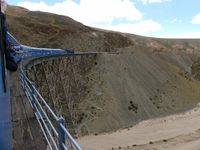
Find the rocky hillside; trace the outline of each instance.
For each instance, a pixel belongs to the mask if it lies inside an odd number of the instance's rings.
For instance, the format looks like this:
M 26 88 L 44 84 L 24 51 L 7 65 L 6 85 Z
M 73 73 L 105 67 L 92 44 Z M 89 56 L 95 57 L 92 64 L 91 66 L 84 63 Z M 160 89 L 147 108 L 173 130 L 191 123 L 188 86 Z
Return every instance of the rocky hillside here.
M 193 108 L 199 102 L 200 96 L 200 82 L 192 77 L 199 78 L 196 74 L 199 65 L 197 63 L 200 52 L 192 52 L 175 50 L 171 51 L 158 52 L 153 49 L 147 49 L 143 47 L 134 46 L 132 47 L 118 49 L 118 53 L 106 53 L 100 54 L 94 57 L 89 57 L 81 56 L 50 60 L 34 66 L 29 69 L 29 75 L 33 81 L 35 81 L 40 91 L 46 99 L 50 100 L 49 102 L 58 114 L 63 114 L 68 121 L 68 127 L 73 131 L 70 133 L 76 133 L 79 135 L 92 134 L 98 134 L 104 132 L 108 132 L 122 128 L 129 127 L 142 120 L 157 117 L 165 116 L 171 114 L 181 112 Z M 69 114 L 69 105 L 71 110 Z
M 8 18 L 9 30 L 24 44 L 40 47 L 67 48 L 72 48 L 78 51 L 97 51 L 106 52 L 90 58 L 83 57 L 61 58 L 44 62 L 29 69 L 29 75 L 36 84 L 43 95 L 49 102 L 58 114 L 63 113 L 70 124 L 68 127 L 79 136 L 87 134 L 98 134 L 104 132 L 110 132 L 122 128 L 127 128 L 142 120 L 176 113 L 190 109 L 200 102 L 199 62 L 200 54 L 200 40 L 180 40 L 156 39 L 133 35 L 95 29 L 83 25 L 67 17 L 47 13 L 37 12 L 32 12 L 22 8 L 14 7 L 10 7 L 8 13 Z M 43 88 L 48 85 L 49 89 Z M 111 51 L 116 53 L 106 53 Z
M 133 44 L 132 40 L 120 34 L 113 32 L 100 31 L 86 26 L 78 22 L 77 22 L 70 18 L 65 16 L 61 16 L 53 14 L 40 12 L 33 12 L 23 8 L 18 7 L 10 6 L 8 10 L 7 15 L 8 28 L 11 33 L 22 43 L 26 45 L 41 47 L 60 48 L 70 48 L 74 49 L 78 51 L 112 51 L 116 48 L 129 46 Z

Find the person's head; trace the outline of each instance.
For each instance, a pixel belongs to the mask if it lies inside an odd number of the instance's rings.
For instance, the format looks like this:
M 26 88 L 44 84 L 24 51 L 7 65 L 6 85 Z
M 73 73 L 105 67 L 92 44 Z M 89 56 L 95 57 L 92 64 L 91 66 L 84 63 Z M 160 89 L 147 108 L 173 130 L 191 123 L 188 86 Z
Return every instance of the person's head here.
M 7 4 L 6 0 L 1 0 L 1 12 L 5 14 L 7 8 Z

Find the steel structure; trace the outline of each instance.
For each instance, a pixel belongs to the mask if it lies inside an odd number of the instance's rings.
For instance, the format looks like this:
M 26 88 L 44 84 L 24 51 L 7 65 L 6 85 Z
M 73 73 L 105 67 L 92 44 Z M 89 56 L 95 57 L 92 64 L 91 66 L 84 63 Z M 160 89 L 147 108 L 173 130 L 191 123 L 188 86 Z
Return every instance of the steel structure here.
M 25 66 L 21 62 L 20 73 L 20 77 L 23 88 L 26 96 L 30 103 L 36 118 L 40 126 L 49 148 L 49 149 L 54 150 L 81 150 L 80 146 L 76 142 L 65 127 L 65 119 L 61 116 L 57 116 L 49 106 L 38 91 L 32 82 L 28 78 L 26 75 L 26 71 Z M 12 150 L 12 136 L 11 111 L 9 87 L 8 78 L 9 80 L 8 72 L 5 68 L 5 62 L 4 51 L 1 41 L 0 48 L 1 51 L 0 56 L 0 114 L 0 150 Z M 7 40 L 13 45 L 13 49 L 17 51 L 23 51 L 15 55 L 20 59 L 26 59 L 35 57 L 40 56 L 47 56 L 73 55 L 75 51 L 68 49 L 64 50 L 58 49 L 38 48 L 30 47 L 22 45 L 9 33 L 7 33 Z
M 77 150 L 81 150 L 80 146 L 79 146 L 64 126 L 65 122 L 64 118 L 61 115 L 60 117 L 56 115 L 40 94 L 37 90 L 33 83 L 27 78 L 26 74 L 22 68 L 20 74 L 22 86 L 34 112 L 36 118 L 42 130 L 44 136 L 49 146 L 49 149 L 54 150 L 70 150 L 72 149 Z

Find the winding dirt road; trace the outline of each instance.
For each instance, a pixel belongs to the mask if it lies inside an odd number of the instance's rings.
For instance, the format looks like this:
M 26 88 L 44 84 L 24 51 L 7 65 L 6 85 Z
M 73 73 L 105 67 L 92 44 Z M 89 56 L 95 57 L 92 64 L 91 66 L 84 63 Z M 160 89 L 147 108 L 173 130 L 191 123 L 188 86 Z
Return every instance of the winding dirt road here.
M 165 149 L 194 150 L 198 150 L 200 147 L 200 103 L 195 108 L 191 110 L 184 113 L 169 116 L 161 118 L 143 121 L 129 129 L 125 129 L 112 133 L 104 134 L 96 136 L 93 135 L 89 136 L 85 136 L 78 139 L 78 142 L 84 150 L 108 150 L 114 148 L 118 149 L 120 147 L 124 149 L 142 149 L 146 148 L 159 149 Z

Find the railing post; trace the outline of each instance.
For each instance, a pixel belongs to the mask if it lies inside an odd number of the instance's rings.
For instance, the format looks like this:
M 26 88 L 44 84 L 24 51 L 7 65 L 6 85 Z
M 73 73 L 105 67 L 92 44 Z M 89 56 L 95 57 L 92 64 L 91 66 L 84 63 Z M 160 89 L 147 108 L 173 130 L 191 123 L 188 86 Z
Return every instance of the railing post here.
M 59 150 L 65 150 L 62 144 L 65 144 L 65 134 L 61 126 L 62 124 L 64 127 L 65 121 L 63 117 L 60 117 L 58 121 L 58 127 L 59 141 Z

